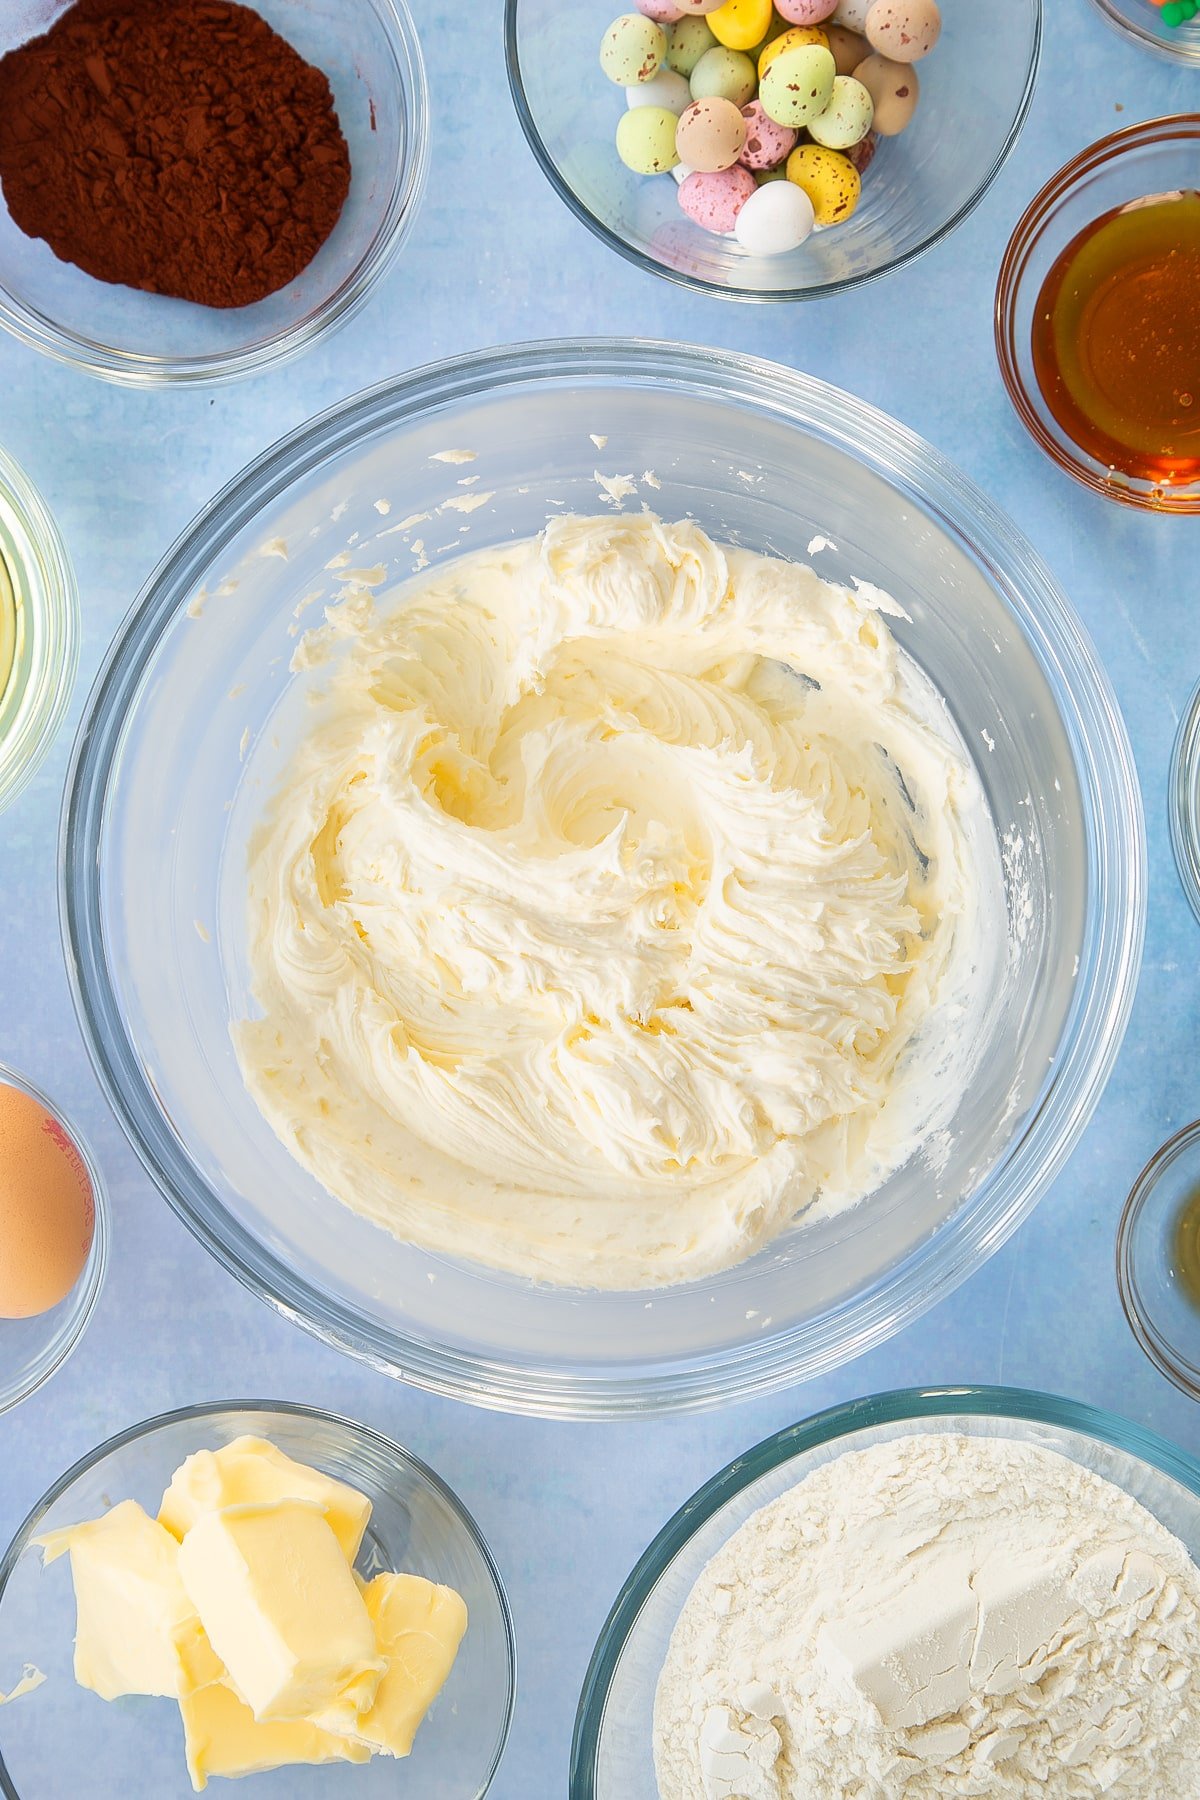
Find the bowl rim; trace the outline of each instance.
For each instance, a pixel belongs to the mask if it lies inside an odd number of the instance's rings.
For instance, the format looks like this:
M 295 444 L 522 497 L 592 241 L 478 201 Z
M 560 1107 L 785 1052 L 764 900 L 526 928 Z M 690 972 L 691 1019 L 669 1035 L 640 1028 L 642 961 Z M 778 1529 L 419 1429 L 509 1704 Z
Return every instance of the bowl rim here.
M 68 330 L 21 300 L 0 282 L 0 325 L 25 346 L 90 375 L 115 384 L 144 389 L 172 386 L 222 385 L 248 375 L 264 373 L 297 356 L 353 318 L 366 303 L 400 251 L 417 216 L 427 183 L 430 160 L 429 92 L 420 41 L 407 0 L 366 0 L 376 13 L 391 48 L 392 64 L 389 73 L 406 99 L 407 132 L 404 156 L 397 165 L 385 213 L 363 258 L 337 290 L 306 318 L 247 348 L 222 350 L 201 355 L 156 356 L 119 348 Z
M 827 1371 L 892 1335 L 947 1294 L 1008 1238 L 1044 1193 L 1074 1147 L 1100 1096 L 1129 1020 L 1145 929 L 1147 875 L 1144 818 L 1132 751 L 1109 678 L 1070 602 L 1013 522 L 949 460 L 885 414 L 816 378 L 734 352 L 626 339 L 550 341 L 479 351 L 390 379 L 319 414 L 256 459 L 188 526 L 147 582 L 112 642 L 92 689 L 74 745 L 59 824 L 60 924 L 70 988 L 86 1047 L 110 1103 L 148 1173 L 180 1217 L 223 1266 L 277 1310 L 325 1340 L 418 1386 L 495 1409 L 566 1418 L 607 1418 L 703 1408 L 768 1392 Z M 551 1370 L 470 1354 L 363 1320 L 353 1308 L 298 1277 L 221 1209 L 214 1225 L 209 1194 L 161 1111 L 121 1018 L 106 960 L 100 891 L 100 856 L 106 794 L 143 667 L 211 561 L 299 476 L 331 460 L 366 435 L 461 401 L 527 387 L 589 382 L 673 382 L 680 390 L 777 415 L 853 456 L 899 491 L 975 562 L 1015 617 L 1045 673 L 1070 744 L 1087 816 L 1087 911 L 1081 973 L 1056 1057 L 1021 1127 L 974 1197 L 883 1278 L 831 1313 L 735 1350 L 609 1372 Z
M 59 1370 L 75 1350 L 91 1322 L 106 1276 L 112 1222 L 109 1198 L 100 1167 L 85 1137 L 54 1101 L 22 1073 L 0 1061 L 0 1085 L 9 1086 L 29 1096 L 56 1121 L 81 1156 L 89 1178 L 93 1200 L 93 1236 L 82 1271 L 66 1299 L 75 1301 L 69 1316 L 63 1320 L 35 1362 L 33 1372 L 22 1385 L 10 1392 L 0 1383 L 0 1417 L 33 1395 Z
M 1177 1131 L 1154 1152 L 1133 1183 L 1119 1220 L 1115 1242 L 1115 1264 L 1118 1293 L 1127 1323 L 1137 1343 L 1154 1367 L 1192 1400 L 1200 1399 L 1200 1368 L 1177 1352 L 1166 1335 L 1159 1330 L 1148 1308 L 1143 1303 L 1135 1273 L 1133 1247 L 1142 1213 L 1160 1179 L 1180 1157 L 1200 1148 L 1200 1118 Z
M 1198 681 L 1182 714 L 1173 745 L 1169 780 L 1168 809 L 1172 847 L 1180 882 L 1196 919 L 1200 923 L 1200 685 Z
M 1133 151 L 1179 139 L 1200 140 L 1200 112 L 1179 112 L 1134 122 L 1096 140 L 1070 158 L 1044 184 L 1024 210 L 1009 238 L 998 274 L 994 306 L 994 342 L 1002 381 L 1017 415 L 1036 444 L 1058 468 L 1107 500 L 1164 515 L 1190 515 L 1200 511 L 1200 479 L 1193 479 L 1186 490 L 1164 490 L 1160 485 L 1123 475 L 1119 480 L 1109 480 L 1101 465 L 1078 446 L 1061 442 L 1045 426 L 1034 392 L 1023 377 L 1016 335 L 1016 315 L 1019 298 L 1026 292 L 1029 260 L 1060 203 L 1098 169 Z
M 774 1433 L 728 1463 L 695 1491 L 661 1528 L 638 1559 L 615 1599 L 594 1647 L 578 1703 L 572 1743 L 569 1788 L 570 1800 L 596 1800 L 597 1756 L 611 1682 L 624 1648 L 652 1591 L 684 1546 L 727 1504 L 761 1476 L 812 1450 L 867 1429 L 954 1416 L 1046 1425 L 1070 1431 L 1134 1456 L 1200 1497 L 1200 1462 L 1144 1426 L 1089 1405 L 1036 1390 L 974 1384 L 893 1390 L 838 1404 Z
M 521 0 L 505 0 L 504 25 L 505 59 L 511 96 L 526 140 L 545 177 L 569 210 L 601 241 L 633 265 L 689 291 L 747 303 L 795 302 L 830 298 L 888 276 L 936 247 L 965 221 L 987 194 L 1019 140 L 1033 99 L 1041 57 L 1044 29 L 1043 0 L 1030 0 L 1033 12 L 1033 33 L 1024 87 L 1016 112 L 1003 143 L 981 183 L 949 219 L 918 244 L 869 271 L 823 284 L 766 291 L 750 287 L 723 284 L 665 265 L 625 239 L 590 210 L 565 181 L 540 132 L 527 97 L 521 66 L 517 21 Z
M 237 1398 L 223 1401 L 200 1402 L 159 1413 L 115 1433 L 76 1460 L 40 1497 L 19 1525 L 0 1558 L 0 1605 L 13 1572 L 44 1515 L 87 1473 L 107 1457 L 168 1427 L 225 1416 L 252 1413 L 305 1420 L 349 1432 L 353 1437 L 365 1440 L 413 1473 L 444 1502 L 478 1552 L 496 1593 L 504 1629 L 506 1676 L 506 1694 L 502 1726 L 487 1778 L 472 1800 L 482 1800 L 491 1787 L 506 1750 L 515 1712 L 517 1658 L 515 1624 L 504 1581 L 492 1552 L 474 1516 L 447 1482 L 417 1455 L 386 1434 L 340 1413 L 298 1402 L 265 1399 Z M 8 1773 L 0 1745 L 0 1794 L 7 1800 L 22 1800 Z
M 1171 38 L 1165 38 L 1155 32 L 1150 19 L 1144 25 L 1128 17 L 1114 4 L 1114 0 L 1091 0 L 1094 6 L 1111 29 L 1122 37 L 1130 38 L 1144 48 L 1173 63 L 1200 64 L 1200 44 L 1195 39 L 1176 41 L 1179 35 L 1176 31 Z
M 30 710 L 19 739 L 0 744 L 0 812 L 12 804 L 32 780 L 48 752 L 65 715 L 74 686 L 79 660 L 80 608 L 77 580 L 64 538 L 41 493 L 20 464 L 0 444 L 0 497 L 6 500 L 28 542 L 28 555 L 22 555 L 18 571 L 19 599 L 36 615 L 50 653 L 31 671 L 29 689 L 33 690 Z

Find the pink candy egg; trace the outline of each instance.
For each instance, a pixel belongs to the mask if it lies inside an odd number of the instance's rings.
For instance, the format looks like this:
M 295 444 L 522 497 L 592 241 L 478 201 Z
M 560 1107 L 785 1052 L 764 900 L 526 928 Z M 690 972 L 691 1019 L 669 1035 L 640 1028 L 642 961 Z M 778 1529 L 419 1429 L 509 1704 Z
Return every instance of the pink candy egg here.
M 796 144 L 799 135 L 794 129 L 778 124 L 766 114 L 758 101 L 754 100 L 741 109 L 747 128 L 746 140 L 739 158 L 740 164 L 754 172 L 774 168 L 784 161 Z
M 724 4 L 724 0 L 673 0 L 683 14 L 691 16 L 704 15 L 716 10 L 718 6 Z
M 683 17 L 684 13 L 674 0 L 636 0 L 637 8 L 643 15 L 656 22 L 664 25 L 674 23 Z
M 775 9 L 781 18 L 791 25 L 808 25 L 819 24 L 831 17 L 839 4 L 839 0 L 775 0 Z
M 692 173 L 679 187 L 678 195 L 680 207 L 696 224 L 709 231 L 722 234 L 732 232 L 742 207 L 757 190 L 753 175 L 740 164 L 720 171 Z

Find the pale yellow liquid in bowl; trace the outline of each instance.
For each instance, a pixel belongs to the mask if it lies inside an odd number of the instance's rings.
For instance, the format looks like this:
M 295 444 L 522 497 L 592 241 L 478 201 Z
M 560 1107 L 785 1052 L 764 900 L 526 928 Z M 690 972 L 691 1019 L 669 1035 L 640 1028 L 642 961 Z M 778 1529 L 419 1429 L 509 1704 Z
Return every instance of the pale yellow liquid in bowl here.
M 2 705 L 12 678 L 16 659 L 17 621 L 16 599 L 6 562 L 0 553 L 0 707 Z

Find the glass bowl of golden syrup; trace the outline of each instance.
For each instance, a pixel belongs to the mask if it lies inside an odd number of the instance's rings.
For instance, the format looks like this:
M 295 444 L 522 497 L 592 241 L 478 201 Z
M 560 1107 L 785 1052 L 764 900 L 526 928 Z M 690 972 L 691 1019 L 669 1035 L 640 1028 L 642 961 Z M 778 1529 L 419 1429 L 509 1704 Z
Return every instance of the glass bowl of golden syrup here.
M 1060 170 L 1032 201 L 1011 238 L 998 279 L 995 330 L 1001 373 L 1016 410 L 1035 440 L 1059 466 L 1108 499 L 1160 512 L 1200 513 L 1200 113 L 1153 120 L 1127 128 L 1092 145 Z
M 1199 1120 L 1180 1131 L 1158 1150 L 1134 1183 L 1119 1223 L 1116 1244 L 1117 1283 L 1127 1320 L 1142 1349 L 1161 1372 L 1191 1397 L 1200 1399 L 1200 1124 Z
M 1093 0 L 1093 4 L 1112 27 L 1141 46 L 1175 61 L 1200 65 L 1200 9 L 1191 12 L 1196 0 Z
M 0 448 L 0 810 L 9 805 L 32 778 L 63 718 L 74 677 L 78 652 L 78 598 L 70 561 L 56 526 L 39 494 L 16 463 Z

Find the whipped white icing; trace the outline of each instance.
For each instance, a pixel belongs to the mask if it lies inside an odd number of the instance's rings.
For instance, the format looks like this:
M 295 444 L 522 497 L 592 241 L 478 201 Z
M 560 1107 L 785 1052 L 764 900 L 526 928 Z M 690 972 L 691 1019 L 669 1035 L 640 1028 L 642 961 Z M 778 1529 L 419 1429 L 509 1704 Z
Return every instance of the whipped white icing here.
M 251 965 L 261 1018 L 234 1027 L 246 1085 L 286 1146 L 339 1199 L 407 1241 L 558 1283 L 632 1289 L 699 1278 L 745 1259 L 804 1214 L 827 1215 L 862 1198 L 949 1114 L 971 1070 L 965 1031 L 981 936 L 975 816 L 984 805 L 977 779 L 934 690 L 896 646 L 883 614 L 900 610 L 876 589 L 846 590 L 802 567 L 713 543 L 698 526 L 643 517 L 556 518 L 538 539 L 469 555 L 381 600 L 359 592 L 300 644 L 298 666 L 330 665 L 329 685 L 251 850 Z

